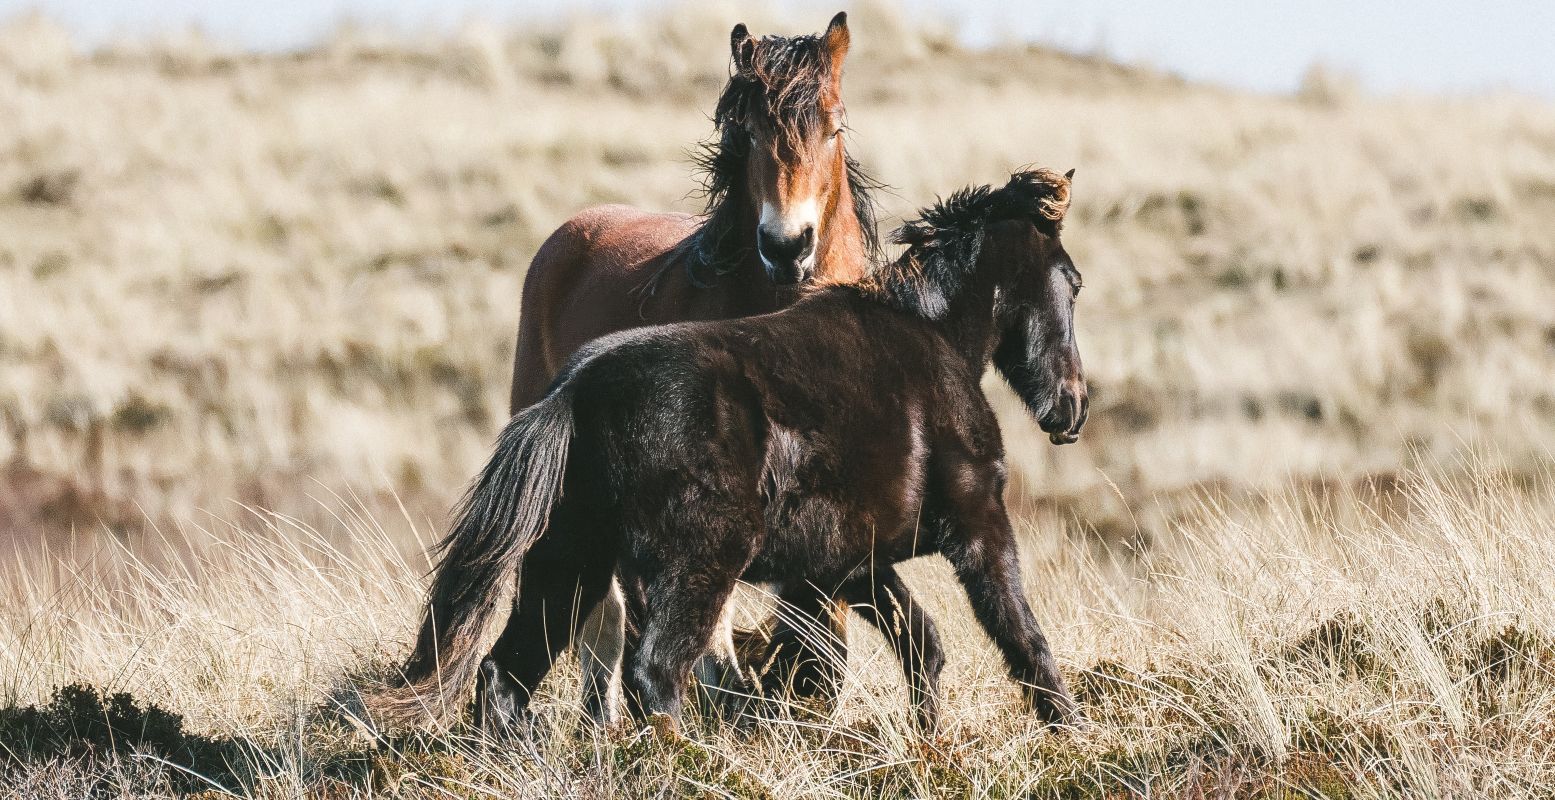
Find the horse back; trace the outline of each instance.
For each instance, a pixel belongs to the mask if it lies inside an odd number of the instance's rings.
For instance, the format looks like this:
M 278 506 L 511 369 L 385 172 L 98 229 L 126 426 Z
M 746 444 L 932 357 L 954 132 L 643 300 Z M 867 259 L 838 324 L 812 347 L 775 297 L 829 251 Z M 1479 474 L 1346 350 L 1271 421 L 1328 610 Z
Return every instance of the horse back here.
M 606 205 L 585 209 L 558 228 L 538 250 L 527 273 L 521 301 L 519 333 L 515 356 L 512 412 L 539 400 L 568 357 L 587 342 L 617 331 L 648 325 L 759 313 L 770 308 L 746 308 L 732 297 L 730 287 L 751 282 L 753 276 L 733 273 L 719 277 L 715 286 L 701 288 L 693 285 L 685 273 L 685 241 L 696 233 L 700 219 L 690 214 L 649 212 L 623 205 Z
M 539 399 L 568 356 L 586 341 L 630 326 L 632 289 L 643 281 L 647 272 L 696 228 L 696 218 L 685 214 L 647 212 L 624 205 L 602 205 L 583 210 L 558 227 L 538 249 L 525 276 L 520 306 L 520 318 L 512 391 L 513 413 Z

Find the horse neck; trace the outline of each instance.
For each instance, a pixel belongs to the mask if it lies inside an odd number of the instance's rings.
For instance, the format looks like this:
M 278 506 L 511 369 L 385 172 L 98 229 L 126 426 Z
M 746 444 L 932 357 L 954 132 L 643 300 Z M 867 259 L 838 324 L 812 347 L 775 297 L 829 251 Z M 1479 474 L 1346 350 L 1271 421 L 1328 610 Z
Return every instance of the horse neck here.
M 943 313 L 932 322 L 952 346 L 977 372 L 990 362 L 999 339 L 999 331 L 995 317 L 996 293 L 994 261 L 1003 257 L 997 237 L 989 236 L 985 231 L 977 262 L 965 278 L 963 284 L 951 299 Z

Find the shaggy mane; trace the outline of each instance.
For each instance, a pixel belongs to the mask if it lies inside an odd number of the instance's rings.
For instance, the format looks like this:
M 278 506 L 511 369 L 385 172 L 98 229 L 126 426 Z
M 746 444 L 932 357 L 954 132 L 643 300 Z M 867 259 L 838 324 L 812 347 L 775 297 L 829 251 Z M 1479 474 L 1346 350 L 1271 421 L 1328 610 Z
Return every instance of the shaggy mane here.
M 930 318 L 940 317 L 977 261 L 987 226 L 1004 221 L 1025 219 L 1050 236 L 1058 236 L 1070 201 L 1070 177 L 1045 169 L 1016 172 L 1002 188 L 986 185 L 964 188 L 920 211 L 920 217 L 906 222 L 892 233 L 892 242 L 909 246 L 898 260 L 882 266 L 866 282 L 866 288 L 884 295 L 892 303 Z
M 740 229 L 739 200 L 745 193 L 746 160 L 750 151 L 744 124 L 755 115 L 765 119 L 781 140 L 797 141 L 809 135 L 823 122 L 820 111 L 822 96 L 833 80 L 822 34 L 787 37 L 767 35 L 755 43 L 749 70 L 736 70 L 722 91 L 712 117 L 717 133 L 691 154 L 701 176 L 705 219 L 680 248 L 682 258 L 671 259 L 671 264 L 682 260 L 693 286 L 706 287 L 719 274 L 730 271 L 754 249 L 753 237 Z M 877 205 L 872 194 L 883 186 L 867 175 L 853 157 L 845 155 L 847 180 L 868 261 L 880 262 L 881 244 L 877 230 Z M 650 294 L 662 275 L 662 271 L 645 287 Z

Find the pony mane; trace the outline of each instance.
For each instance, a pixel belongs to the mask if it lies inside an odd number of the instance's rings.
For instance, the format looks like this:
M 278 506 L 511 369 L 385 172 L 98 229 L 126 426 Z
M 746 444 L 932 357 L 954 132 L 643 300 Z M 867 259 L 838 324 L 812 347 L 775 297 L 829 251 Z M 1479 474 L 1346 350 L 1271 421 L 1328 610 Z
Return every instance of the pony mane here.
M 889 303 L 934 319 L 942 315 L 978 261 L 987 226 L 1009 220 L 1027 220 L 1049 236 L 1058 236 L 1070 201 L 1070 177 L 1044 168 L 1015 173 L 1002 188 L 988 185 L 963 188 L 919 212 L 919 217 L 904 223 L 892 233 L 892 241 L 909 247 L 896 261 L 881 266 L 866 282 L 866 288 L 884 297 Z
M 822 124 L 820 109 L 822 96 L 833 81 L 822 35 L 766 36 L 756 42 L 749 70 L 735 70 L 720 95 L 712 118 L 716 134 L 690 154 L 701 178 L 705 218 L 695 233 L 682 244 L 680 254 L 692 284 L 705 288 L 715 276 L 732 270 L 754 247 L 739 234 L 738 198 L 744 193 L 749 144 L 743 125 L 755 114 L 769 120 L 780 139 L 798 141 Z M 851 156 L 845 155 L 846 176 L 867 259 L 874 264 L 881 260 L 881 243 L 877 230 L 878 207 L 873 193 L 884 186 L 871 178 Z M 662 274 L 650 280 L 649 293 Z

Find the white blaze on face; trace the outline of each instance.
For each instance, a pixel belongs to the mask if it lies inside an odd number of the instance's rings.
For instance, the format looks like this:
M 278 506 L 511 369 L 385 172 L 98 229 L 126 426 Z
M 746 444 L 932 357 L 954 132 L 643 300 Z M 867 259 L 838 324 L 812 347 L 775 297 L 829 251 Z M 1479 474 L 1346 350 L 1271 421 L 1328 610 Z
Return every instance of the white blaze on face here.
M 772 201 L 764 200 L 761 205 L 759 225 L 765 235 L 774 239 L 789 241 L 800 236 L 807 227 L 813 229 L 815 237 L 819 238 L 819 209 L 817 199 L 813 197 L 792 204 L 785 210 L 781 210 Z M 809 268 L 814 260 L 814 248 L 800 263 L 800 267 Z M 768 268 L 774 267 L 762 254 L 763 260 Z

